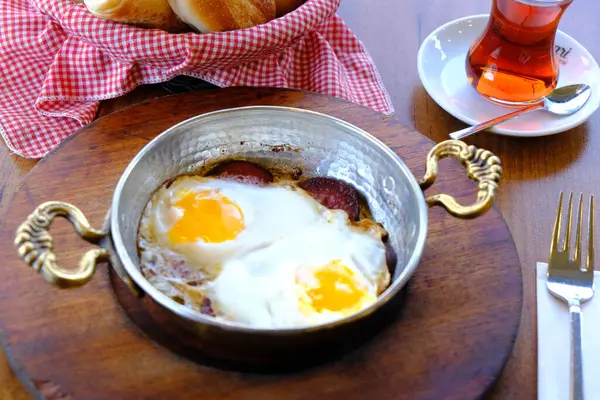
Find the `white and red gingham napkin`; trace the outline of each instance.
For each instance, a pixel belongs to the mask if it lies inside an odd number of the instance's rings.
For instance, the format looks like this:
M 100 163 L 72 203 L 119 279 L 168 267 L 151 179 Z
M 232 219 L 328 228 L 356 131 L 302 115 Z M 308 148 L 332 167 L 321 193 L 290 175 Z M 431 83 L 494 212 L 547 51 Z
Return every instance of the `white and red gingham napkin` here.
M 266 24 L 247 29 L 222 33 L 200 34 L 193 33 L 171 34 L 163 31 L 138 28 L 99 19 L 88 12 L 84 5 L 65 0 L 0 0 L 0 132 L 11 150 L 22 157 L 41 158 L 68 136 L 94 119 L 101 100 L 122 96 L 140 85 L 167 81 L 178 75 L 192 76 L 221 87 L 234 86 L 262 86 L 301 89 L 343 98 L 387 114 L 393 113 L 393 107 L 372 60 L 363 45 L 336 14 L 340 0 L 309 0 L 294 12 Z

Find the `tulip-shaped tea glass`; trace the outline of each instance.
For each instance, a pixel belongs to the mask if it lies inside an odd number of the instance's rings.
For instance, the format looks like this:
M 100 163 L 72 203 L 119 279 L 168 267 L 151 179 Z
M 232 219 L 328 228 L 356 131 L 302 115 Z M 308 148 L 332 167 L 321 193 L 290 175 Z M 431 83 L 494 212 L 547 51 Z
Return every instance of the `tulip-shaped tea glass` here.
M 492 9 L 486 29 L 471 46 L 466 61 L 466 72 L 470 83 L 483 97 L 498 103 L 517 106 L 537 102 L 556 88 L 558 79 L 559 65 L 555 45 L 555 37 L 561 17 L 573 0 L 493 0 Z

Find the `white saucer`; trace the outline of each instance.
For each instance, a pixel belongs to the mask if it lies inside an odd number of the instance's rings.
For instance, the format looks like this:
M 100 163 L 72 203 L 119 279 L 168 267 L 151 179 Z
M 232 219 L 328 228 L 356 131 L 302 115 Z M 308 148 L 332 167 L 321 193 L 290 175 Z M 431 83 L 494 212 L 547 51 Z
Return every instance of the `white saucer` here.
M 444 109 L 455 117 L 470 125 L 486 121 L 515 110 L 515 109 L 494 104 L 480 96 L 468 82 L 465 69 L 465 60 L 469 47 L 485 28 L 489 15 L 477 15 L 454 20 L 440 27 L 428 36 L 421 46 L 418 55 L 418 70 L 421 81 L 429 95 Z M 525 137 L 549 135 L 565 131 L 575 127 L 587 120 L 600 105 L 600 68 L 590 53 L 574 39 L 559 30 L 554 44 L 565 49 L 566 57 L 561 58 L 560 72 L 558 86 L 562 86 L 575 83 L 584 83 L 592 86 L 592 96 L 583 108 L 571 116 L 564 117 L 554 116 L 542 109 L 505 122 L 489 130 L 500 134 Z

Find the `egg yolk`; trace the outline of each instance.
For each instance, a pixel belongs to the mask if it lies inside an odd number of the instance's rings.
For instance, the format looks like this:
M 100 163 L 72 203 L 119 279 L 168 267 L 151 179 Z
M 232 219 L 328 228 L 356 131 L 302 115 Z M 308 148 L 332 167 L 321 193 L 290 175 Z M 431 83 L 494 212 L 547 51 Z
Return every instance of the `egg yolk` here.
M 365 290 L 357 279 L 354 272 L 346 266 L 342 264 L 342 260 L 335 260 L 330 263 L 317 269 L 314 273 L 313 283 L 310 288 L 306 290 L 306 294 L 310 300 L 313 310 L 320 313 L 324 310 L 336 312 L 342 311 L 350 309 L 353 310 L 361 303 L 361 299 L 365 296 Z
M 179 193 L 179 200 L 172 205 L 183 210 L 183 215 L 172 227 L 168 232 L 169 240 L 174 244 L 187 243 L 202 240 L 207 243 L 219 243 L 234 239 L 244 228 L 244 216 L 238 205 L 225 196 L 218 190 L 207 190 L 198 192 L 186 191 Z

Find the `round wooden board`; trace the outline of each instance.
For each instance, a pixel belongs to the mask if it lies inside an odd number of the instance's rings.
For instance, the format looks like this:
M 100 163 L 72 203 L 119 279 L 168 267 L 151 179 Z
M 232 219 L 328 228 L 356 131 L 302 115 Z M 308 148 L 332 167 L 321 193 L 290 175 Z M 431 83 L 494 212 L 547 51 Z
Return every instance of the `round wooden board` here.
M 388 327 L 357 349 L 340 358 L 291 373 L 260 374 L 228 370 L 208 365 L 171 348 L 164 340 L 153 340 L 157 335 L 144 300 L 116 298 L 107 267 L 101 265 L 92 281 L 82 288 L 63 290 L 52 287 L 19 259 L 13 244 L 15 229 L 39 203 L 50 200 L 68 201 L 80 207 L 94 226 L 100 227 L 109 207 L 114 186 L 131 158 L 152 138 L 174 124 L 203 112 L 248 105 L 282 105 L 309 109 L 333 115 L 361 127 L 381 139 L 398 153 L 418 178 L 423 173 L 425 156 L 433 143 L 394 120 L 357 105 L 322 96 L 289 90 L 232 88 L 162 98 L 116 112 L 89 125 L 52 152 L 31 171 L 9 206 L 1 231 L 0 256 L 3 262 L 0 284 L 0 324 L 2 344 L 18 376 L 36 398 L 85 400 L 104 399 L 361 399 L 475 399 L 485 393 L 498 376 L 511 351 L 519 325 L 522 302 L 522 283 L 519 259 L 508 228 L 496 208 L 476 220 L 462 221 L 449 216 L 440 208 L 431 208 L 428 241 L 422 261 L 408 286 L 401 312 Z M 428 192 L 448 192 L 467 204 L 475 199 L 475 186 L 455 161 L 444 161 L 438 182 Z M 73 232 L 69 224 L 58 220 L 52 230 L 61 265 L 74 265 L 87 246 Z

